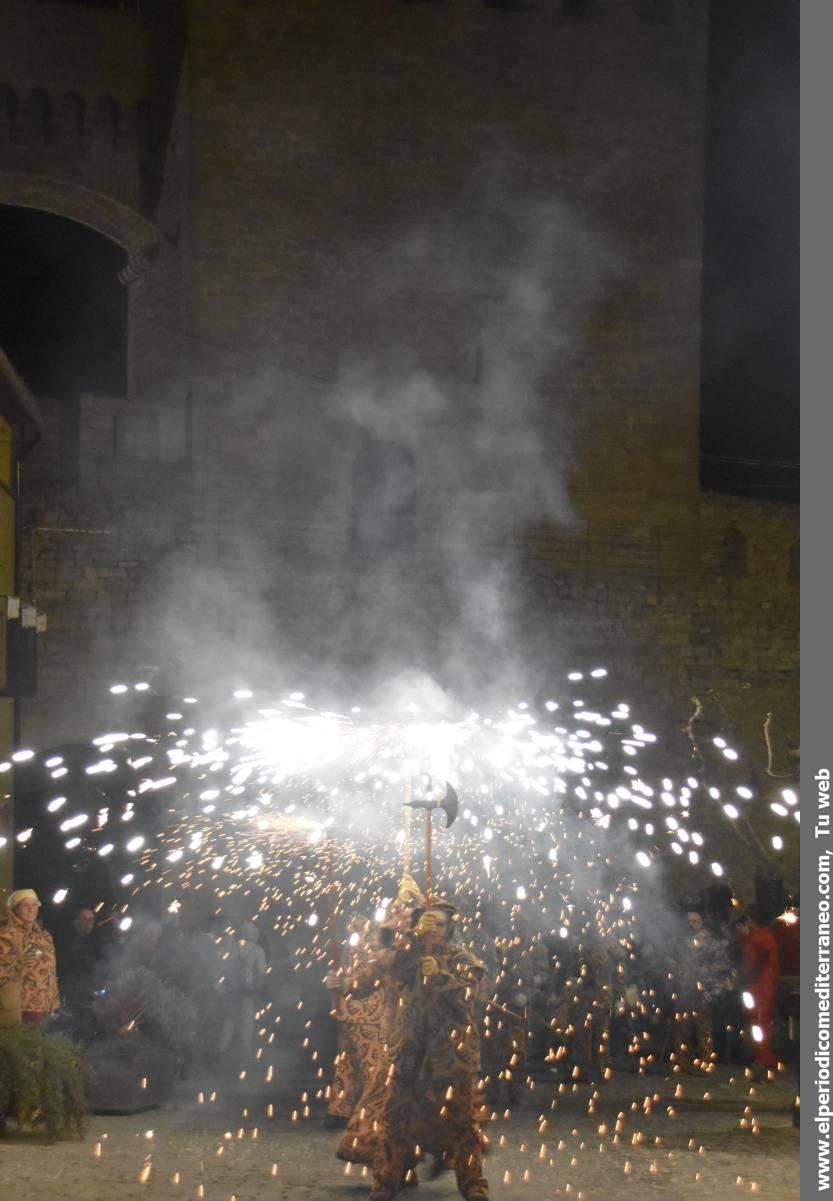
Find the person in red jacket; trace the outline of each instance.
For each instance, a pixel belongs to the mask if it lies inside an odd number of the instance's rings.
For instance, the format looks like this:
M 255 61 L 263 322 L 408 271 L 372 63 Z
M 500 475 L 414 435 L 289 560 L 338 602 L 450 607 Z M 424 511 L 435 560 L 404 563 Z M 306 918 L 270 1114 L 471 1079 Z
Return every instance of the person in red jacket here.
M 795 1076 L 797 1088 L 796 1104 L 793 1109 L 793 1126 L 800 1129 L 800 1113 L 798 1097 L 800 1093 L 800 1042 L 799 1038 L 800 1016 L 800 915 L 799 900 L 796 896 L 772 925 L 777 944 L 781 974 L 779 984 L 779 1004 L 781 1012 L 787 1023 L 788 1039 L 788 1054 Z
M 782 977 L 798 977 L 800 973 L 800 914 L 798 903 L 794 902 L 777 918 L 772 927 L 777 943 L 780 969 Z
M 760 1066 L 773 1067 L 777 1065 L 777 1059 L 771 1046 L 780 968 L 776 938 L 770 929 L 760 924 L 759 916 L 756 910 L 750 908 L 736 920 L 735 929 L 741 951 L 745 988 L 751 994 L 754 1049 L 754 1062 Z

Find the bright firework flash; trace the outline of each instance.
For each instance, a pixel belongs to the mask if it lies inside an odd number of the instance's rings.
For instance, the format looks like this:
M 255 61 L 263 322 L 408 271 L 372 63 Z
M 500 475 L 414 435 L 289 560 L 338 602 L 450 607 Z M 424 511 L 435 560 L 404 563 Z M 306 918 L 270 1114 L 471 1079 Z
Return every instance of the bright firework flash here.
M 424 881 L 423 821 L 406 819 L 407 799 L 438 799 L 450 783 L 459 797 L 459 816 L 451 829 L 437 819 L 434 836 L 434 876 L 439 892 L 456 900 L 460 913 L 460 936 L 496 968 L 494 979 L 514 971 L 513 945 L 547 949 L 557 970 L 559 950 L 595 938 L 608 950 L 621 983 L 613 1004 L 646 1015 L 655 1006 L 652 992 L 628 989 L 628 963 L 669 905 L 669 879 L 709 884 L 726 877 L 715 818 L 743 837 L 755 793 L 738 754 L 721 735 L 702 742 L 694 775 L 690 758 L 676 780 L 667 774 L 668 755 L 626 702 L 602 703 L 610 683 L 603 668 L 569 674 L 555 698 L 535 705 L 520 701 L 496 714 L 463 709 L 438 715 L 406 702 L 395 712 L 319 710 L 298 692 L 270 702 L 241 688 L 230 700 L 232 719 L 202 719 L 219 709 L 186 696 L 150 732 L 131 730 L 129 696 L 147 689 L 115 684 L 113 711 L 124 719 L 84 748 L 16 753 L 42 808 L 17 835 L 26 863 L 34 863 L 47 840 L 64 844 L 68 878 L 53 881 L 47 895 L 53 906 L 90 903 L 74 882 L 82 871 L 103 885 L 100 920 L 110 920 L 128 940 L 145 914 L 218 913 L 227 939 L 251 919 L 283 955 L 271 999 L 257 1015 L 258 1044 L 254 1060 L 240 1075 L 269 1087 L 287 1067 L 286 1036 L 295 1040 L 290 1075 L 300 1088 L 289 1104 L 295 1120 L 322 1111 L 329 1077 L 329 1060 L 315 1044 L 314 997 L 323 998 L 334 915 L 344 934 L 347 917 L 383 922 L 403 869 Z M 784 788 L 768 806 L 784 827 L 770 842 L 777 852 L 797 830 L 798 797 Z M 654 1058 L 633 1038 L 634 1069 L 643 1077 Z M 578 1087 L 551 1071 L 556 1095 Z M 610 1070 L 592 1087 L 591 1113 Z M 550 1048 L 546 1061 L 555 1065 L 560 1056 Z M 619 1142 L 621 1121 L 610 1135 Z

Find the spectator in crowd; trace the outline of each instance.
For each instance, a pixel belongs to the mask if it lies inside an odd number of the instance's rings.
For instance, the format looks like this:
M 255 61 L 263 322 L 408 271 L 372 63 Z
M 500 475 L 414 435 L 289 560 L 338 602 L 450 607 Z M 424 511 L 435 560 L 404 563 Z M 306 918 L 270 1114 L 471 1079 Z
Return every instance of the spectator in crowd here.
M 776 1001 L 780 968 L 776 938 L 772 931 L 761 923 L 755 907 L 751 907 L 736 920 L 735 928 L 742 956 L 743 980 L 745 990 L 749 993 L 746 1006 L 751 1012 L 754 1050 L 753 1059 L 755 1064 L 767 1068 L 777 1066 L 777 1059 L 771 1044 L 774 1025 Z
M 214 1060 L 223 1028 L 224 1014 L 224 1000 L 218 985 L 227 968 L 227 960 L 222 959 L 225 953 L 231 954 L 234 944 L 223 928 L 223 917 L 218 913 L 212 913 L 206 919 L 202 928 L 195 932 L 185 943 L 184 958 L 187 964 L 187 984 L 183 990 L 195 1000 L 199 1008 L 201 1035 L 194 1049 L 195 1061 L 202 1067 L 208 1067 Z
M 7 903 L 8 914 L 0 923 L 0 1027 L 19 1023 L 41 1024 L 59 1009 L 55 948 L 51 937 L 39 922 L 40 901 L 34 890 L 23 888 L 10 893 Z
M 220 1040 L 220 1052 L 226 1054 L 233 1048 L 242 1060 L 247 1061 L 252 1057 L 256 1014 L 261 1005 L 267 971 L 266 957 L 262 948 L 258 945 L 259 933 L 257 926 L 252 921 L 245 921 L 240 928 L 238 942 L 226 963 L 226 973 L 223 990 L 227 998 Z
M 575 949 L 575 970 L 573 975 L 566 979 L 563 994 L 555 1010 L 555 1016 L 561 1036 L 565 1041 L 572 1064 L 572 1079 L 598 1082 L 603 1078 L 608 1066 L 612 995 L 611 961 L 606 948 L 598 936 L 585 931 Z
M 515 1104 L 518 1099 L 528 1052 L 527 1010 L 532 989 L 532 974 L 522 949 L 515 940 L 495 940 L 501 943 L 500 954 L 495 954 L 495 944 L 478 946 L 478 957 L 485 962 L 488 956 L 491 961 L 486 978 L 493 998 L 486 1005 L 481 1036 L 481 1069 L 484 1074 L 487 1098 L 493 1104 Z
M 132 966 L 142 967 L 154 972 L 158 970 L 158 950 L 162 932 L 161 923 L 152 918 L 142 918 L 136 922 L 130 937 L 124 941 L 123 945 L 130 947 L 130 958 Z
M 800 910 L 798 900 L 794 897 L 783 913 L 778 916 L 772 927 L 777 946 L 780 971 L 782 976 L 791 979 L 800 976 Z
M 686 914 L 688 932 L 679 943 L 675 987 L 674 1070 L 689 1071 L 693 1068 L 709 1072 L 715 1059 L 713 1022 L 715 1001 L 733 985 L 734 978 L 731 964 L 725 944 L 706 929 L 702 911 L 693 907 Z
M 777 945 L 780 969 L 778 1006 L 787 1031 L 787 1055 L 795 1075 L 798 1095 L 800 1087 L 800 912 L 799 897 L 792 897 L 786 909 L 772 925 Z M 800 1113 L 797 1096 L 793 1112 L 793 1126 L 800 1128 Z
M 85 1025 L 90 1014 L 100 956 L 100 950 L 96 930 L 96 918 L 94 910 L 85 907 L 78 910 L 74 917 L 69 935 L 59 945 L 60 975 L 63 995 L 76 1024 Z

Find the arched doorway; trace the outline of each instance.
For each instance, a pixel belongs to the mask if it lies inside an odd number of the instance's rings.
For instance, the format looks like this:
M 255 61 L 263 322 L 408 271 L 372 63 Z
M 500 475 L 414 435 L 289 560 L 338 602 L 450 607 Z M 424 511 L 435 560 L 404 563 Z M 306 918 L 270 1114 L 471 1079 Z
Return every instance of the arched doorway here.
M 127 326 L 127 290 L 117 277 L 125 265 L 126 253 L 120 245 L 83 224 L 50 213 L 28 208 L 0 205 L 0 259 L 3 263 L 4 286 L 0 293 L 0 343 L 31 391 L 38 397 L 64 397 L 86 391 L 122 396 L 126 389 Z

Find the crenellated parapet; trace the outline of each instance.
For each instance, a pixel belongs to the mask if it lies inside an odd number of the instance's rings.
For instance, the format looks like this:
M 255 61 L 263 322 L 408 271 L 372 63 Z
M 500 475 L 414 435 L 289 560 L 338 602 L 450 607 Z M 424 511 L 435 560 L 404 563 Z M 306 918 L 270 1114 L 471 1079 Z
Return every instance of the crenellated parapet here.
M 169 36 L 170 13 L 178 11 L 178 2 L 101 6 L 38 0 L 5 0 L 0 9 L 0 204 L 39 208 L 86 224 L 123 245 L 128 255 L 125 283 L 139 277 L 155 257 L 158 240 L 156 225 L 161 167 L 166 151 L 173 92 L 181 60 L 175 55 L 162 56 L 160 48 L 182 44 Z
M 141 206 L 141 176 L 145 148 L 143 105 L 141 100 L 126 103 L 108 95 L 92 97 L 76 92 L 52 94 L 39 86 L 23 93 L 11 85 L 0 81 L 0 172 L 49 178 L 102 193 L 116 202 L 139 211 Z

